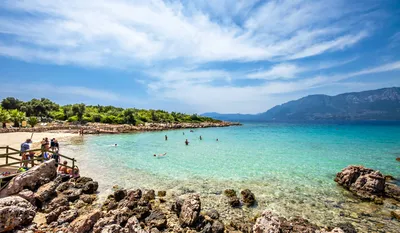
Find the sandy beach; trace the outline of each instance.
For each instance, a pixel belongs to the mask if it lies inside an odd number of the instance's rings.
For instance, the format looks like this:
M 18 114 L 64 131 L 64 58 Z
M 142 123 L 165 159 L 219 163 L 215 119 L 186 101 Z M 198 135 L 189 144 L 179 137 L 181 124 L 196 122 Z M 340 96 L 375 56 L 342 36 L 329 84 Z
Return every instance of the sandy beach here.
M 16 132 L 12 133 L 0 133 L 0 146 L 7 146 L 7 145 L 16 149 L 20 149 L 20 146 L 26 139 L 31 138 L 32 134 L 31 132 Z M 49 139 L 54 138 L 58 139 L 59 140 L 64 140 L 70 137 L 78 135 L 76 134 L 68 133 L 52 132 L 34 132 L 33 135 L 32 139 L 33 145 L 34 148 L 39 147 L 39 143 L 44 137 L 48 137 Z

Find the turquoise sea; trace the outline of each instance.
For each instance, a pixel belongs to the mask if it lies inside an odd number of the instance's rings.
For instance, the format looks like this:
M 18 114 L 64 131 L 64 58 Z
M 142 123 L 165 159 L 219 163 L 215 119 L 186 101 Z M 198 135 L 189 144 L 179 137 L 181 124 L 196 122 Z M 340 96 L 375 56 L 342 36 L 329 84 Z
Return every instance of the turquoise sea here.
M 196 129 L 192 132 L 183 130 L 111 135 L 85 135 L 64 143 L 63 153 L 72 154 L 77 160 L 82 173 L 99 181 L 101 193 L 110 193 L 114 185 L 129 188 L 150 188 L 158 190 L 167 190 L 170 195 L 178 195 L 193 191 L 201 193 L 203 208 L 217 208 L 224 217 L 244 217 L 268 208 L 281 216 L 290 217 L 300 215 L 319 225 L 333 225 L 340 222 L 352 222 L 359 230 L 367 232 L 385 231 L 390 232 L 400 228 L 400 224 L 390 217 L 390 211 L 400 207 L 390 201 L 385 201 L 384 205 L 360 202 L 349 193 L 336 185 L 334 181 L 335 174 L 348 165 L 360 165 L 379 170 L 384 174 L 389 174 L 400 179 L 400 163 L 394 159 L 400 156 L 400 124 L 360 123 L 355 124 L 343 123 L 316 124 L 298 123 L 247 123 L 238 127 Z M 228 207 L 221 192 L 229 187 L 239 191 L 247 187 L 254 192 L 258 200 L 258 204 L 255 208 L 233 209 Z M 153 154 L 168 153 L 163 157 L 154 157 Z M 187 138 L 190 143 L 187 147 L 184 142 Z

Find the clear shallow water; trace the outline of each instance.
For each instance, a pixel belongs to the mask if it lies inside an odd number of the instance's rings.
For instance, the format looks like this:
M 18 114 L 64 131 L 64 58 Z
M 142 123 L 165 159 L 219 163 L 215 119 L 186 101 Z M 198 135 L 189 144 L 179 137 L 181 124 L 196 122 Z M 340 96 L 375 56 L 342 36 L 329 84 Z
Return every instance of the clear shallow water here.
M 83 174 L 90 176 L 98 180 L 104 193 L 110 192 L 114 184 L 128 188 L 142 188 L 165 189 L 178 194 L 193 190 L 202 194 L 205 209 L 212 206 L 221 209 L 223 215 L 244 215 L 268 208 L 286 217 L 297 215 L 305 217 L 318 224 L 333 224 L 345 220 L 354 222 L 361 229 L 375 229 L 377 222 L 383 223 L 381 227 L 389 232 L 400 225 L 389 218 L 391 208 L 400 208 L 392 203 L 385 203 L 384 207 L 371 204 L 354 204 L 357 200 L 337 186 L 333 180 L 337 172 L 348 165 L 355 164 L 363 165 L 400 178 L 400 164 L 395 159 L 400 153 L 400 125 L 298 124 L 278 124 L 246 124 L 240 127 L 195 129 L 193 133 L 185 130 L 113 135 L 98 135 L 79 137 L 70 144 L 65 145 L 65 150 L 76 157 Z M 234 210 L 228 209 L 222 195 L 217 195 L 226 188 L 242 189 L 249 188 L 255 193 L 259 203 L 255 209 Z M 354 212 L 359 216 L 372 209 L 376 210 L 372 217 L 355 218 Z M 166 153 L 166 157 L 154 158 L 153 154 Z M 184 144 L 185 138 L 189 140 L 189 147 Z M 164 135 L 168 135 L 168 141 L 164 141 Z M 201 134 L 204 140 L 198 140 Z M 117 148 L 111 145 L 118 143 Z

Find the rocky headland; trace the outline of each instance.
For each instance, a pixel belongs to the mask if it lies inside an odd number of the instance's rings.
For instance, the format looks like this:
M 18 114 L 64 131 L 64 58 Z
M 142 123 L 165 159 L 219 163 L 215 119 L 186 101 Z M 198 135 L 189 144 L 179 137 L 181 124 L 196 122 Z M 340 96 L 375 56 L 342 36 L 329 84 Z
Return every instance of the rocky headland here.
M 331 226 L 318 226 L 299 216 L 294 216 L 289 219 L 279 216 L 267 209 L 254 216 L 238 218 L 225 219 L 214 209 L 203 210 L 200 195 L 194 192 L 176 196 L 167 195 L 167 191 L 144 190 L 138 189 L 126 190 L 122 188 L 117 188 L 103 201 L 99 201 L 98 183 L 89 177 L 71 178 L 57 174 L 55 170 L 55 160 L 50 160 L 35 167 L 13 178 L 7 186 L 0 191 L 0 232 L 30 233 L 35 232 L 67 232 L 122 233 L 197 232 L 209 233 L 218 232 L 252 232 L 259 233 L 306 232 L 310 233 L 335 232 L 343 232 L 350 233 L 357 232 L 351 223 L 345 222 Z M 364 200 L 379 202 L 380 198 L 389 198 L 399 202 L 400 190 L 398 186 L 388 181 L 391 177 L 385 177 L 377 171 L 359 166 L 349 166 L 338 173 L 335 181 Z M 243 190 L 238 194 L 234 189 L 227 189 L 223 193 L 231 208 L 251 208 L 257 204 L 257 197 L 248 189 Z M 399 209 L 394 209 L 391 217 L 399 219 Z
M 76 124 L 66 123 L 68 122 L 57 124 L 53 123 L 45 126 L 40 126 L 32 128 L 1 128 L 0 133 L 19 132 L 43 132 L 52 131 L 70 133 L 78 133 L 79 130 L 83 130 L 84 134 L 108 134 L 129 133 L 136 132 L 159 131 L 167 130 L 184 129 L 191 129 L 202 128 L 219 127 L 240 126 L 240 123 L 230 122 L 211 122 L 189 123 L 147 123 L 138 125 L 120 124 L 119 125 L 111 124 L 98 123 Z

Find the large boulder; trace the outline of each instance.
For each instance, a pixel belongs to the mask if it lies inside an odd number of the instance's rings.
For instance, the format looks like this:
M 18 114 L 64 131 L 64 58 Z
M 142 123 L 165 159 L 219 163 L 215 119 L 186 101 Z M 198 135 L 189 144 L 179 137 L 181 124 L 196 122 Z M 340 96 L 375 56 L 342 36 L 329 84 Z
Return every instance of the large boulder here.
M 33 191 L 40 186 L 49 182 L 56 177 L 56 173 L 55 160 L 51 159 L 51 160 L 45 162 L 28 170 L 28 171 L 20 174 L 14 177 L 6 187 L 0 191 L 0 198 L 16 194 L 26 188 Z
M 74 220 L 69 226 L 68 231 L 68 232 L 73 233 L 82 233 L 89 232 L 97 221 L 98 220 L 101 218 L 102 213 L 99 210 L 95 210 L 85 215 L 83 215 Z
M 349 166 L 344 168 L 341 172 L 337 173 L 335 180 L 336 182 L 352 192 L 356 195 L 363 199 L 370 200 L 380 197 L 384 195 L 385 181 L 384 177 L 379 171 L 375 171 L 372 169 L 366 168 L 362 166 Z
M 56 196 L 56 189 L 59 185 L 59 181 L 57 179 L 53 181 L 52 181 L 41 186 L 39 188 L 35 193 L 34 196 L 37 202 L 42 203 L 43 203 L 51 199 Z
M 179 221 L 182 227 L 189 227 L 194 226 L 197 221 L 199 218 L 200 211 L 201 209 L 201 205 L 200 198 L 198 194 L 191 194 L 187 196 L 182 205 L 179 217 Z
M 253 227 L 253 232 L 256 233 L 279 233 L 280 231 L 281 226 L 281 222 L 278 217 L 273 215 L 272 212 L 268 211 L 264 211 L 261 216 L 262 217 L 257 218 L 257 219 Z
M 29 202 L 21 197 L 17 196 L 9 196 L 11 197 L 0 198 L 0 232 L 5 232 L 13 230 L 16 227 L 30 224 L 33 220 L 36 214 L 36 208 Z

